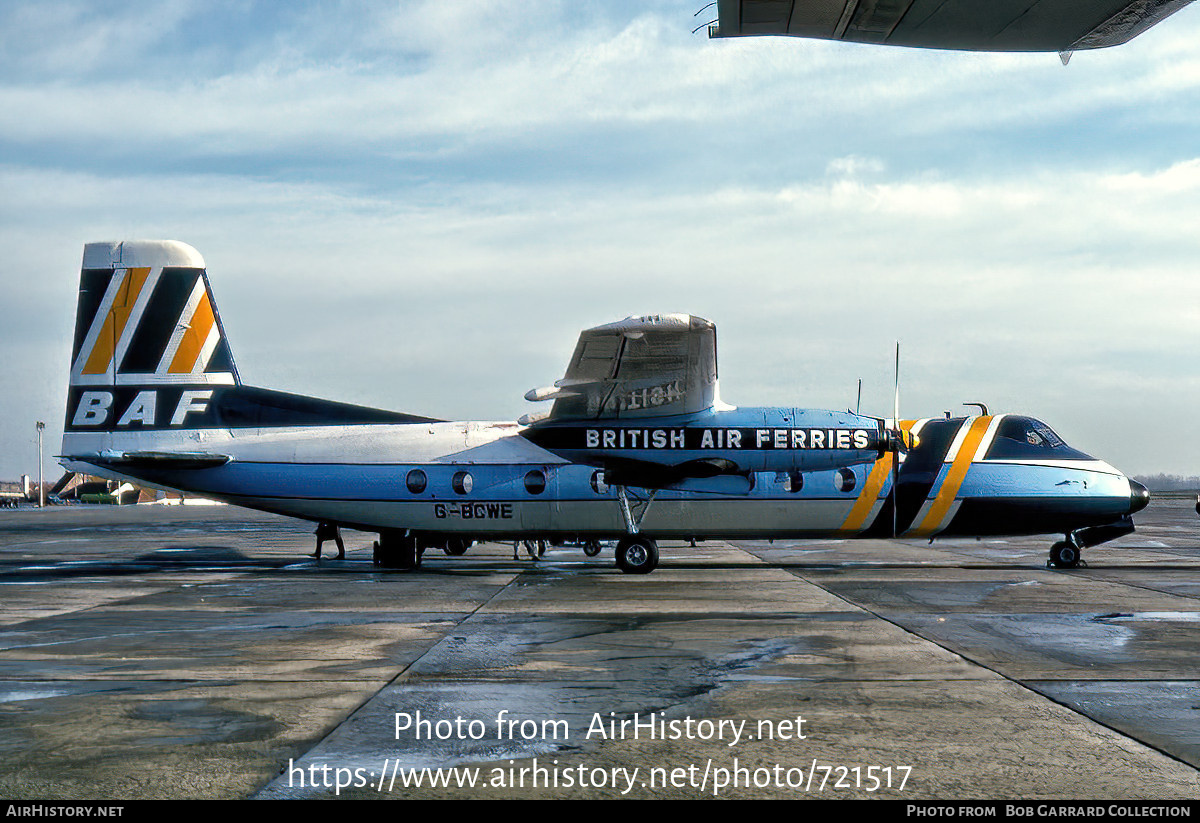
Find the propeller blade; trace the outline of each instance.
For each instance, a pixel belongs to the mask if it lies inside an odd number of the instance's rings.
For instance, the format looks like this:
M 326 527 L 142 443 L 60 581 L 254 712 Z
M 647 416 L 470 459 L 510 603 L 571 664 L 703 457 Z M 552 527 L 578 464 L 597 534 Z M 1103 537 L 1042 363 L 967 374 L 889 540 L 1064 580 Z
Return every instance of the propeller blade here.
M 893 419 L 898 432 L 900 430 L 899 405 L 900 379 L 900 344 L 897 340 L 895 351 L 895 380 L 894 403 L 894 415 Z

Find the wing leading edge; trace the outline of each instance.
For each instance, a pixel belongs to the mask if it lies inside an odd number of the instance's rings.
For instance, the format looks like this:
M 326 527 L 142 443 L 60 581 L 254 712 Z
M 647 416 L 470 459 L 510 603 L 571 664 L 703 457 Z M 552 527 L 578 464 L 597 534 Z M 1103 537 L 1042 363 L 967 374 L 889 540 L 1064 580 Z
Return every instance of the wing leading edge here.
M 1123 44 L 1189 4 L 1193 0 L 718 0 L 718 23 L 709 29 L 710 37 L 781 35 L 866 43 L 955 50 L 1068 52 Z

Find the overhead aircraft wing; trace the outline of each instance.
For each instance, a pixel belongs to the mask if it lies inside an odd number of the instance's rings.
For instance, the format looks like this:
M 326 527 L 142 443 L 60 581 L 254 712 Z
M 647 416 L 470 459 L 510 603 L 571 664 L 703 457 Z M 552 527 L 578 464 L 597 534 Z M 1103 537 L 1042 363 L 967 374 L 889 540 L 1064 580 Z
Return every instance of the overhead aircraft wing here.
M 713 407 L 717 392 L 716 332 L 714 324 L 701 318 L 680 314 L 634 317 L 582 331 L 564 377 L 551 387 L 532 390 L 525 395 L 528 400 L 555 400 L 547 420 L 645 418 L 694 413 Z
M 708 30 L 711 38 L 757 35 L 783 35 L 855 42 L 944 49 L 991 51 L 1046 51 L 1067 52 L 1122 44 L 1189 4 L 1192 0 L 718 0 L 718 22 Z

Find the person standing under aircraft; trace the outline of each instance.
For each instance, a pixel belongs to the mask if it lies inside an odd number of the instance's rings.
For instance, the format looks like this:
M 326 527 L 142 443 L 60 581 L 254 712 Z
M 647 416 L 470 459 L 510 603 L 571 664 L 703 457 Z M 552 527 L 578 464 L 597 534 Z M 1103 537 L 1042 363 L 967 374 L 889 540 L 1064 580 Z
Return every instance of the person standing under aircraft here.
M 315 551 L 312 556 L 319 560 L 321 557 L 322 546 L 325 541 L 331 539 L 335 541 L 338 548 L 338 552 L 337 559 L 344 559 L 345 555 L 345 550 L 343 541 L 340 534 L 340 528 L 335 524 L 324 522 L 319 522 L 314 533 L 317 540 L 317 546 Z

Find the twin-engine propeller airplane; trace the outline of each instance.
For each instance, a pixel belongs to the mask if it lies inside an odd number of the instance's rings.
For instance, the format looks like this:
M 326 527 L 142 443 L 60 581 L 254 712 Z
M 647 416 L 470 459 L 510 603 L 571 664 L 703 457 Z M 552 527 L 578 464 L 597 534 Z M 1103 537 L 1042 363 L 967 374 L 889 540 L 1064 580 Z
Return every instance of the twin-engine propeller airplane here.
M 1107 47 L 1125 43 L 1189 4 L 1193 0 L 717 0 L 717 22 L 708 29 L 710 37 L 777 35 L 889 45 L 958 50 L 1059 52 L 1065 62 L 1072 51 Z
M 846 412 L 793 408 L 734 408 L 718 399 L 715 326 L 685 314 L 633 318 L 583 331 L 563 380 L 526 396 L 555 402 L 547 416 L 515 422 L 448 422 L 246 386 L 240 381 L 200 254 L 173 240 L 88 244 L 84 249 L 62 459 L 67 468 L 167 488 L 326 524 L 379 533 L 374 559 L 381 565 L 415 569 L 426 547 L 460 555 L 476 540 L 582 542 L 594 551 L 600 540 L 617 540 L 616 563 L 624 572 L 647 573 L 658 565 L 658 539 L 978 536 L 1062 533 L 1050 556 L 1056 566 L 1077 566 L 1082 549 L 1133 531 L 1131 516 L 1148 502 L 1146 489 L 1103 462 L 1069 447 L 1049 428 L 1033 418 L 1007 414 L 895 422 Z

